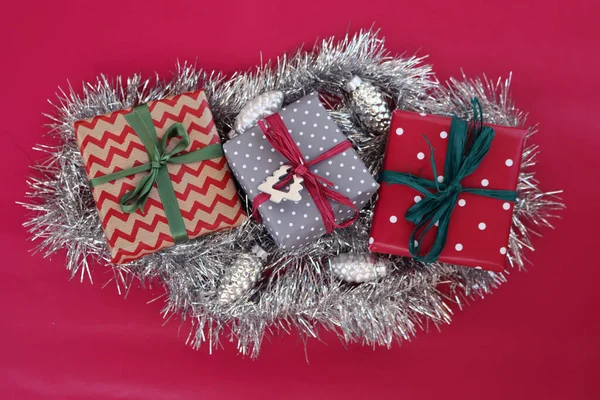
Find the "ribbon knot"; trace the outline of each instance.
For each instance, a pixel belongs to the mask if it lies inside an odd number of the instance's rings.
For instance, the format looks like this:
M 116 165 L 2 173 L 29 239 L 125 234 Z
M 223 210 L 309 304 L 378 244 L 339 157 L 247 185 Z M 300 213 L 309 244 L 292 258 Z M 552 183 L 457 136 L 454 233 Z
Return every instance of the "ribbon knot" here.
M 448 185 L 448 188 L 441 191 L 447 192 L 451 191 L 453 192 L 460 193 L 461 192 L 463 188 L 459 180 L 455 179 Z
M 291 136 L 280 114 L 276 113 L 257 123 L 274 149 L 287 159 L 292 168 L 285 178 L 277 184 L 275 188 L 284 187 L 292 178 L 294 174 L 304 177 L 303 185 L 309 193 L 321 215 L 326 232 L 330 233 L 336 228 L 344 228 L 352 224 L 358 217 L 358 210 L 350 199 L 332 189 L 333 184 L 324 178 L 311 171 L 309 167 L 317 164 L 333 156 L 351 148 L 353 146 L 347 139 L 311 160 L 307 161 Z M 351 208 L 354 212 L 353 218 L 338 225 L 329 199 Z M 262 193 L 255 197 L 253 204 L 253 215 L 259 222 L 261 219 L 257 209 L 271 197 L 267 193 Z
M 303 176 L 308 172 L 308 168 L 302 163 L 293 168 L 292 173 L 297 175 L 299 176 Z
M 461 193 L 466 192 L 507 201 L 516 201 L 516 191 L 475 188 L 466 188 L 461 185 L 462 180 L 476 170 L 490 149 L 495 133 L 493 128 L 483 125 L 481 106 L 477 99 L 473 99 L 472 104 L 474 116 L 472 124 L 455 116 L 452 119 L 448 141 L 448 147 L 444 167 L 444 179 L 448 184 L 440 183 L 436 180 L 429 180 L 406 173 L 386 170 L 381 173 L 380 181 L 392 184 L 400 184 L 408 186 L 420 192 L 424 195 L 423 199 L 409 208 L 405 216 L 406 220 L 416 225 L 409 238 L 408 248 L 411 255 L 414 259 L 427 263 L 437 261 L 445 245 L 451 216 Z M 427 233 L 438 224 L 438 228 L 433 245 L 430 250 L 422 255 L 420 244 Z M 434 155 L 434 149 L 425 135 L 423 136 L 430 149 L 430 161 L 434 176 L 438 176 Z
M 159 161 L 153 161 L 151 162 L 151 166 L 153 169 L 157 169 L 161 168 L 167 164 L 168 158 L 162 157 L 161 158 Z
M 145 205 L 155 184 L 157 188 L 172 235 L 176 243 L 186 241 L 188 237 L 167 167 L 168 164 L 182 164 L 202 161 L 223 156 L 223 152 L 220 144 L 209 145 L 195 151 L 184 153 L 190 144 L 190 138 L 183 124 L 175 123 L 168 128 L 162 138 L 158 140 L 149 109 L 147 104 L 134 107 L 131 113 L 124 116 L 127 121 L 144 145 L 149 159 L 148 163 L 91 179 L 90 183 L 93 187 L 142 172 L 149 171 L 149 173 L 142 178 L 134 189 L 127 192 L 120 198 L 120 209 L 126 213 L 134 213 L 139 209 L 145 214 Z M 175 138 L 180 139 L 171 150 L 167 151 L 169 140 Z

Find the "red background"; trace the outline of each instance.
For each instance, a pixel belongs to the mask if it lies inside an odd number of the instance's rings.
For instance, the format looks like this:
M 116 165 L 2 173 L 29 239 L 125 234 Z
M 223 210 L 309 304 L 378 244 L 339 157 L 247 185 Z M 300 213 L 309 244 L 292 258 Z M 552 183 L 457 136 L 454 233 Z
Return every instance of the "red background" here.
M 594 294 L 600 275 L 596 252 L 600 191 L 596 182 L 600 124 L 596 116 L 599 104 L 598 4 L 594 1 L 522 0 L 515 3 L 474 0 L 460 2 L 377 0 L 365 2 L 307 0 L 290 2 L 225 1 L 221 2 L 189 1 L 19 1 L 3 1 L 0 7 L 0 91 L 2 162 L 0 186 L 1 242 L 0 397 L 11 399 L 51 399 L 334 398 L 464 399 L 597 398 L 598 349 L 600 301 Z M 312 340 L 308 345 L 308 365 L 302 343 L 294 336 L 276 336 L 265 342 L 259 360 L 238 357 L 232 344 L 211 356 L 205 349 L 195 352 L 184 344 L 187 333 L 176 320 L 165 324 L 159 314 L 161 300 L 148 304 L 161 290 L 132 290 L 128 298 L 119 297 L 113 285 L 102 286 L 112 275 L 100 268 L 93 273 L 95 284 L 68 279 L 62 253 L 49 260 L 27 253 L 32 246 L 22 226 L 26 214 L 15 202 L 23 199 L 28 166 L 41 155 L 30 148 L 43 140 L 44 113 L 53 111 L 46 101 L 69 79 L 77 87 L 99 74 L 168 73 L 178 60 L 195 60 L 206 69 L 243 70 L 265 60 L 330 35 L 343 36 L 350 22 L 351 31 L 377 23 L 392 52 L 429 54 L 440 79 L 459 74 L 461 66 L 470 75 L 506 76 L 514 71 L 514 99 L 541 127 L 535 141 L 543 147 L 537 173 L 544 189 L 562 188 L 568 208 L 543 239 L 535 239 L 537 251 L 529 256 L 534 265 L 528 273 L 511 273 L 509 282 L 484 301 L 479 301 L 455 315 L 454 323 L 390 350 L 351 346 L 347 350 L 332 337 L 326 335 L 327 345 Z

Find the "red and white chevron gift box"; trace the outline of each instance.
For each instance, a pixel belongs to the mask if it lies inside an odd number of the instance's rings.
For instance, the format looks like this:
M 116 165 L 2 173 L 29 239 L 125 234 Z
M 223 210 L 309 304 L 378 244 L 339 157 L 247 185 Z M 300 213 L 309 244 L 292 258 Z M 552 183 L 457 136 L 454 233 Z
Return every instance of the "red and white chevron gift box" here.
M 238 226 L 246 220 L 225 157 L 219 157 L 208 160 L 183 164 L 168 164 L 167 168 L 187 233 L 190 239 L 209 233 Z M 126 213 L 121 210 L 119 200 L 127 192 L 133 189 L 148 172 L 143 172 L 95 186 L 92 190 L 114 263 L 121 264 L 168 247 L 175 243 L 155 184 L 146 203 L 145 212 L 138 210 L 132 213 Z M 95 178 L 147 163 L 149 159 L 144 145 L 124 116 L 133 110 L 126 109 L 76 122 L 75 129 L 77 140 L 89 179 Z M 158 139 L 162 138 L 168 128 L 175 123 L 182 123 L 190 136 L 190 146 L 183 152 L 191 152 L 220 141 L 204 91 L 200 90 L 147 103 Z

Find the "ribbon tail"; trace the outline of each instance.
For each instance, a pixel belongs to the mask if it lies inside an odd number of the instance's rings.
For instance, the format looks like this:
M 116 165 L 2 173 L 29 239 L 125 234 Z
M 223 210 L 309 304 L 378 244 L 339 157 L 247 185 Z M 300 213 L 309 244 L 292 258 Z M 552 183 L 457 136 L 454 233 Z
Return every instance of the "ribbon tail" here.
M 305 186 L 317 208 L 320 211 L 326 233 L 331 233 L 335 228 L 335 218 L 333 210 L 331 205 L 328 200 L 324 195 L 321 189 L 317 186 L 320 184 L 313 180 L 305 180 Z
M 124 194 L 120 199 L 120 206 L 122 211 L 126 213 L 133 213 L 137 211 L 137 209 L 141 209 L 143 215 L 145 212 L 145 205 L 155 181 L 156 177 L 156 173 L 153 169 L 149 175 L 145 176 L 134 189 Z
M 327 211 L 327 214 L 321 213 L 325 216 L 326 215 L 330 217 L 331 230 L 338 228 L 345 228 L 351 225 L 357 220 L 358 216 L 358 210 L 354 203 L 348 198 L 342 195 L 334 190 L 327 187 L 323 187 L 320 191 L 323 191 L 321 196 L 323 200 L 329 207 Z M 330 204 L 329 199 L 339 204 L 347 207 L 351 209 L 353 213 L 352 218 L 338 224 L 336 221 L 335 214 Z
M 407 220 L 409 217 L 409 212 L 414 208 L 422 213 L 414 212 L 410 216 L 416 225 L 415 229 L 411 232 L 408 245 L 409 251 L 416 260 L 427 263 L 437 261 L 441 253 L 445 246 L 446 238 L 452 212 L 455 206 L 458 196 L 458 192 L 455 195 L 443 198 L 441 197 L 430 201 L 430 205 L 426 206 L 427 212 L 416 208 L 420 203 L 412 207 L 407 213 Z M 437 222 L 438 227 L 433 245 L 426 253 L 421 254 L 422 249 L 421 244 L 429 231 L 434 227 Z

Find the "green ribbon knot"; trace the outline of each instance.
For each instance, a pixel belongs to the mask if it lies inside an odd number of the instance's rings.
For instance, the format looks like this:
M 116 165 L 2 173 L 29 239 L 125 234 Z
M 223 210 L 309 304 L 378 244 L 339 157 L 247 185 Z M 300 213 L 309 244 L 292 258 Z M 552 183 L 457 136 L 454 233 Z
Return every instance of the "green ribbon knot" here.
M 172 235 L 177 244 L 188 240 L 187 231 L 181 214 L 167 167 L 168 164 L 182 164 L 202 161 L 223 156 L 223 152 L 220 144 L 209 145 L 198 150 L 181 154 L 190 144 L 190 138 L 183 124 L 175 123 L 169 127 L 159 142 L 148 106 L 145 104 L 134 107 L 131 113 L 124 115 L 125 119 L 140 139 L 145 147 L 149 159 L 148 163 L 99 177 L 90 180 L 92 187 L 149 170 L 149 175 L 144 176 L 133 190 L 126 192 L 120 199 L 121 210 L 126 213 L 134 213 L 139 209 L 145 214 L 145 205 L 155 184 L 157 188 Z M 167 151 L 168 141 L 173 138 L 179 138 L 178 142 L 171 150 Z
M 408 186 L 418 191 L 424 195 L 423 199 L 409 208 L 405 216 L 406 220 L 416 225 L 409 238 L 408 248 L 411 255 L 416 260 L 427 263 L 436 262 L 445 246 L 451 215 L 457 203 L 459 195 L 464 192 L 507 201 L 516 201 L 516 191 L 478 188 L 466 188 L 462 186 L 461 181 L 476 170 L 489 151 L 495 132 L 493 128 L 483 125 L 483 118 L 480 102 L 473 98 L 472 103 L 474 116 L 472 124 L 455 116 L 452 119 L 448 140 L 448 146 L 444 168 L 444 183 L 440 183 L 436 179 L 430 180 L 407 173 L 385 170 L 381 173 L 380 181 L 390 184 L 400 184 Z M 420 244 L 425 236 L 435 225 L 439 225 L 433 245 L 429 251 L 422 254 Z M 424 134 L 425 139 L 430 150 L 430 160 L 434 177 L 438 177 L 434 156 L 434 148 Z

